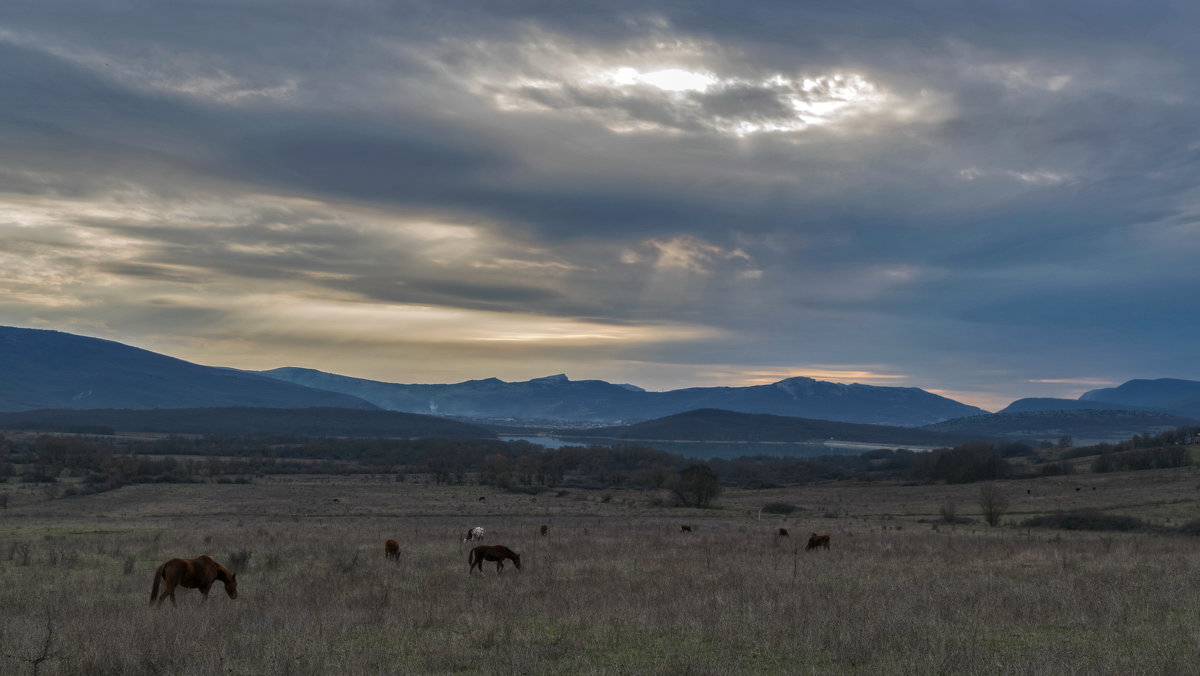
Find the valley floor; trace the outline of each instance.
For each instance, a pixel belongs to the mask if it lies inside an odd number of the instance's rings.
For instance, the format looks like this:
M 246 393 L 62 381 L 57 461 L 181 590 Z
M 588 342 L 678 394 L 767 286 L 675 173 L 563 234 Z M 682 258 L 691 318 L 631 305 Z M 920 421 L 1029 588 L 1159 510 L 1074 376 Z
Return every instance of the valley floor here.
M 978 485 L 920 486 L 839 483 L 755 491 L 727 490 L 714 510 L 659 508 L 647 492 L 573 491 L 535 496 L 497 493 L 481 487 L 442 487 L 377 478 L 296 477 L 259 479 L 253 484 L 140 484 L 93 496 L 48 500 L 12 483 L 0 487 L 15 494 L 0 519 L 0 672 L 50 674 L 576 673 L 1147 674 L 1193 673 L 1200 654 L 1200 538 L 1175 535 L 1048 531 L 1005 525 L 992 529 L 978 521 Z M 1057 510 L 1096 508 L 1170 525 L 1200 518 L 1200 472 L 1189 469 L 1000 482 L 1011 503 L 1005 524 Z M 147 608 L 153 569 L 166 558 L 208 553 L 238 571 L 240 598 L 230 601 L 217 584 L 205 605 L 196 591 L 179 591 L 179 607 Z M 468 574 L 463 531 L 483 525 L 486 543 L 507 545 L 521 554 L 523 568 Z M 812 531 L 832 534 L 830 550 L 804 551 L 805 538 Z M 947 504 L 975 523 L 951 526 L 935 522 Z M 383 559 L 386 538 L 402 542 L 399 566 Z M 769 513 L 781 503 L 799 508 L 787 517 Z M 792 537 L 774 537 L 782 525 Z

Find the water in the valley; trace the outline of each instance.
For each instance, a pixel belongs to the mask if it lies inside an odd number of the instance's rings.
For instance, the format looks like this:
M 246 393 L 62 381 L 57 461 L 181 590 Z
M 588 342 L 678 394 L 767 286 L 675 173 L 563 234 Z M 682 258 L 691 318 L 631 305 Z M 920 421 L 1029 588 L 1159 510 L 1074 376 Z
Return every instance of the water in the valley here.
M 502 436 L 503 441 L 525 441 L 555 450 L 564 446 L 613 445 L 636 445 L 648 447 L 679 455 L 701 459 L 720 458 L 730 459 L 739 457 L 759 455 L 800 458 L 828 455 L 856 455 L 877 448 L 892 448 L 873 444 L 838 444 L 770 442 L 707 442 L 685 441 L 641 441 L 578 437 L 568 438 L 545 436 Z

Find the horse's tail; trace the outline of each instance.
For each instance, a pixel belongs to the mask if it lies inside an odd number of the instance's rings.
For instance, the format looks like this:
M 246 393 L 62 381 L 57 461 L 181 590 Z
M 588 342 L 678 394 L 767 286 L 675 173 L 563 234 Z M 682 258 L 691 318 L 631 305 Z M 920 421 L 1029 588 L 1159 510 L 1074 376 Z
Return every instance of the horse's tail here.
M 158 565 L 155 571 L 154 576 L 150 598 L 150 602 L 152 605 L 158 597 L 159 587 L 162 576 L 165 563 Z

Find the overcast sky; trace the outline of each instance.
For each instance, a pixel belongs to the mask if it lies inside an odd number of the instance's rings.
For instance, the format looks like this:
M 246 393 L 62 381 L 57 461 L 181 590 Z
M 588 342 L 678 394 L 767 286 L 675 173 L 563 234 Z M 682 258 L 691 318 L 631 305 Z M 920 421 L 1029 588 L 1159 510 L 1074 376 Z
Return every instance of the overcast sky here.
M 107 338 L 206 364 L 262 369 L 291 365 L 395 382 L 451 382 L 490 376 L 519 381 L 555 373 L 663 388 L 764 383 L 799 374 L 843 382 L 915 386 L 993 410 L 1025 396 L 1068 396 L 1134 378 L 1200 378 L 1200 40 L 1200 5 L 1188 2 L 701 2 L 397 2 L 40 0 L 0 4 L 0 325 L 54 329 Z

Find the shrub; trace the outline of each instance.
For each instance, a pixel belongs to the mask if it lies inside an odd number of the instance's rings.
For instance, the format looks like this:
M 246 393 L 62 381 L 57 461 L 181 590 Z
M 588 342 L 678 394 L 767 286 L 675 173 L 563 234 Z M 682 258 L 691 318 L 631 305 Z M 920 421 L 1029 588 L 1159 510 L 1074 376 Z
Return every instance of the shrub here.
M 249 566 L 250 561 L 253 555 L 253 551 L 244 548 L 237 551 L 230 553 L 228 557 L 228 567 L 236 573 L 246 570 Z
M 771 502 L 763 506 L 761 512 L 769 514 L 777 514 L 786 515 L 794 513 L 800 509 L 798 506 L 792 504 L 779 502 Z
M 940 520 L 945 523 L 954 524 L 970 523 L 972 520 L 968 518 L 958 516 L 957 511 L 957 505 L 953 500 L 948 500 L 939 507 Z
M 1200 520 L 1193 520 L 1174 529 L 1181 534 L 1195 536 L 1200 536 Z
M 1042 465 L 1039 473 L 1043 476 L 1056 476 L 1073 474 L 1075 468 L 1072 464 L 1065 462 L 1053 462 Z

